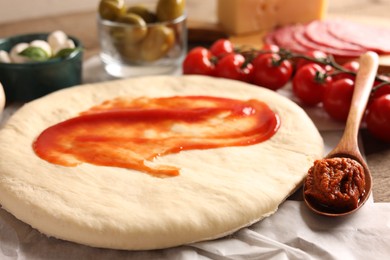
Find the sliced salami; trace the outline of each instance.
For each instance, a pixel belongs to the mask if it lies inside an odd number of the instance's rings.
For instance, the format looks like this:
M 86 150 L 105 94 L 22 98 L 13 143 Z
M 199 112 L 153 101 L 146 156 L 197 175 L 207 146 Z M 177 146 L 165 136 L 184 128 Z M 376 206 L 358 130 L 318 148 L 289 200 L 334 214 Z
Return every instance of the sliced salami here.
M 369 50 L 376 51 L 381 54 L 390 54 L 390 28 L 384 28 L 361 24 L 348 21 L 340 20 L 335 20 L 327 23 L 328 32 L 339 39 L 361 46 Z
M 347 41 L 342 40 L 329 33 L 328 26 L 332 22 L 326 21 L 321 21 L 317 20 L 312 22 L 305 26 L 305 36 L 317 44 L 325 46 L 330 48 L 349 51 L 354 51 L 365 52 L 366 49 L 359 45 L 354 44 Z
M 290 50 L 296 52 L 300 53 L 304 53 L 310 50 L 306 48 L 295 40 L 293 35 L 297 27 L 301 27 L 301 25 L 292 25 L 290 26 L 285 26 L 278 29 L 273 32 L 273 38 L 275 43 L 279 46 Z
M 294 40 L 304 47 L 305 48 L 312 50 L 319 50 L 337 57 L 357 57 L 361 55 L 364 51 L 363 49 L 360 51 L 356 51 L 340 49 L 328 47 L 320 44 L 318 44 L 307 37 L 306 36 L 305 32 L 307 27 L 303 26 L 296 26 L 294 31 L 293 34 Z
M 390 54 L 390 28 L 383 28 L 360 24 L 344 20 L 328 20 L 326 21 L 314 21 L 306 25 L 290 25 L 279 28 L 269 33 L 265 38 L 267 43 L 276 44 L 282 47 L 298 53 L 304 53 L 311 50 L 319 50 L 339 58 L 354 58 L 359 56 L 369 50 L 378 52 L 380 54 Z
M 275 42 L 274 36 L 276 31 L 272 31 L 268 33 L 267 33 L 264 38 L 264 43 L 266 44 L 277 45 L 276 40 Z

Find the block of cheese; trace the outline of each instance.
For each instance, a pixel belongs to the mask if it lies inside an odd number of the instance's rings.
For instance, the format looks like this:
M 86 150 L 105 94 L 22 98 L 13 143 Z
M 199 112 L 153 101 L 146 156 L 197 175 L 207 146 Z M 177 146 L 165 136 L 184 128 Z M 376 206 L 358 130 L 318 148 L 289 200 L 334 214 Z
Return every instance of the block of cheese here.
M 321 19 L 325 16 L 327 8 L 327 0 L 218 0 L 217 10 L 218 20 L 223 30 L 227 33 L 236 35 L 257 32 L 271 29 L 275 27 L 293 23 L 306 23 L 316 19 Z

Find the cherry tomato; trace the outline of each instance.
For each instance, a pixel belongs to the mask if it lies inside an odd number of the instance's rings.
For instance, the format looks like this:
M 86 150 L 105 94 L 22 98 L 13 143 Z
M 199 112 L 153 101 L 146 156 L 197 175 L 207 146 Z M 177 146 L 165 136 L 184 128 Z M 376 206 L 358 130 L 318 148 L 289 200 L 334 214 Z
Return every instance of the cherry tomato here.
M 241 80 L 248 83 L 252 83 L 253 79 L 253 74 L 254 68 L 252 64 L 250 63 L 248 64 L 247 64 L 246 68 L 243 69 L 242 79 Z
M 279 51 L 280 50 L 279 46 L 272 44 L 264 44 L 262 48 L 262 50 L 267 51 L 269 51 L 275 53 Z
M 245 60 L 244 55 L 231 53 L 226 55 L 217 62 L 215 69 L 215 76 L 220 77 L 238 80 L 245 81 L 249 81 L 250 79 L 251 72 L 253 68 L 252 64 L 245 65 Z
M 288 60 L 282 60 L 278 54 L 272 53 L 267 54 L 261 54 L 256 57 L 252 62 L 253 66 L 253 78 L 252 80 L 254 84 L 268 88 L 274 90 L 276 90 L 284 86 L 290 79 L 292 75 L 293 68 L 291 62 Z
M 374 92 L 373 91 L 372 98 L 374 99 L 379 97 L 383 95 L 390 94 L 390 84 L 385 84 L 387 85 L 384 85 L 379 88 Z
M 342 66 L 346 69 L 350 71 L 352 71 L 357 72 L 360 66 L 358 61 L 351 61 L 344 63 Z
M 327 57 L 327 54 L 321 51 L 317 50 L 314 50 L 304 53 L 305 57 L 306 56 L 317 59 L 324 59 L 324 61 Z M 305 64 L 315 63 L 315 62 L 302 58 L 298 58 L 296 64 L 296 69 L 297 71 L 305 65 L 307 65 Z M 326 66 L 319 63 L 317 63 L 323 66 Z
M 347 70 L 354 72 L 357 72 L 360 66 L 358 61 L 350 61 L 345 63 L 341 66 Z M 334 81 L 338 80 L 339 79 L 345 78 L 349 78 L 354 81 L 355 81 L 356 76 L 348 73 L 341 72 L 339 73 L 334 75 L 333 77 Z
M 367 128 L 371 134 L 372 133 L 376 137 L 387 142 L 390 142 L 390 94 L 386 94 L 374 99 L 370 105 L 367 110 L 366 120 Z
M 255 52 L 255 56 L 251 55 L 248 55 L 248 58 L 254 60 L 254 58 L 258 58 L 260 56 L 267 54 L 274 53 L 278 53 L 280 50 L 279 46 L 272 44 L 264 44 L 262 47 L 260 52 L 256 54 Z
M 326 74 L 326 70 L 318 64 L 314 63 L 309 63 L 300 68 L 295 75 L 292 82 L 293 92 L 298 99 L 305 105 L 313 106 L 321 102 L 323 98 L 325 88 L 331 83 L 331 77 Z
M 185 59 L 182 66 L 184 75 L 185 74 L 191 74 L 210 75 L 208 76 L 213 75 L 215 67 L 211 60 L 212 56 L 211 52 L 207 49 L 203 47 L 196 47 L 189 52 L 185 58 Z
M 326 112 L 333 118 L 340 121 L 346 121 L 349 111 L 352 99 L 353 92 L 354 88 L 354 81 L 348 78 L 343 78 L 338 80 L 334 81 L 325 88 L 323 99 L 323 105 Z
M 230 41 L 226 39 L 219 39 L 211 45 L 210 50 L 210 51 L 212 54 L 213 55 L 219 58 L 220 58 L 226 55 L 234 52 L 234 46 L 231 41 Z
M 382 85 L 383 82 L 378 80 L 376 80 L 373 87 L 373 91 L 371 97 L 371 99 L 374 99 L 386 94 L 390 94 L 390 83 L 385 83 L 387 84 Z M 379 75 L 381 78 L 382 79 L 387 81 L 390 82 L 390 78 L 386 76 L 382 75 Z M 375 87 L 379 85 L 380 83 L 381 85 L 379 88 L 375 89 Z

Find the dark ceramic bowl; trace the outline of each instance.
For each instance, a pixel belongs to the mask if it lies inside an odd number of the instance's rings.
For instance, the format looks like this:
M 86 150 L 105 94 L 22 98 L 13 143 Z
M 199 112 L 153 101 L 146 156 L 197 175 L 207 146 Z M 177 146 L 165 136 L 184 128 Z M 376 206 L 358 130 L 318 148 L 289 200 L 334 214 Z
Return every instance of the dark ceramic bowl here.
M 77 50 L 72 53 L 68 58 L 57 58 L 42 62 L 16 63 L 0 63 L 0 81 L 3 85 L 6 96 L 7 103 L 15 101 L 28 101 L 40 97 L 57 90 L 71 86 L 80 84 L 82 79 L 82 48 L 81 43 L 78 39 L 69 36 L 75 43 Z M 12 47 L 21 42 L 30 42 L 37 39 L 43 40 L 47 39 L 48 33 L 39 33 L 37 34 L 30 34 L 14 36 L 0 40 L 0 49 L 9 52 Z

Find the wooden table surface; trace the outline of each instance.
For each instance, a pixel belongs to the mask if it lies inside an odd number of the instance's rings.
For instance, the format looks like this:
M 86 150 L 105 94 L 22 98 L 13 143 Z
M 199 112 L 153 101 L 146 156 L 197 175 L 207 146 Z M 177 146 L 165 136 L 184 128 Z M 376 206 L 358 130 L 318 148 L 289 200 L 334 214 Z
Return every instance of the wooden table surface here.
M 10 23 L 0 24 L 0 38 L 24 33 L 37 32 L 50 32 L 59 29 L 80 39 L 84 45 L 85 51 L 84 59 L 87 59 L 99 53 L 99 46 L 97 33 L 96 16 L 96 11 L 88 11 L 90 12 L 75 13 L 52 17 L 47 17 L 36 19 Z M 373 174 L 373 194 L 375 202 L 390 202 L 390 144 L 386 144 L 375 139 L 364 130 L 361 131 L 363 146 L 364 146 L 368 164 Z M 385 19 L 389 19 L 390 8 L 390 1 L 374 1 L 370 4 L 357 6 L 354 1 L 346 1 L 345 4 L 352 4 L 351 8 L 348 9 L 349 13 L 345 13 L 345 9 L 333 7 L 331 15 L 350 16 L 355 19 L 361 17 L 366 20 Z M 212 23 L 216 21 L 212 8 L 206 9 L 197 5 L 195 1 L 189 1 L 188 7 L 190 20 L 194 21 L 199 17 L 208 17 L 201 22 Z

